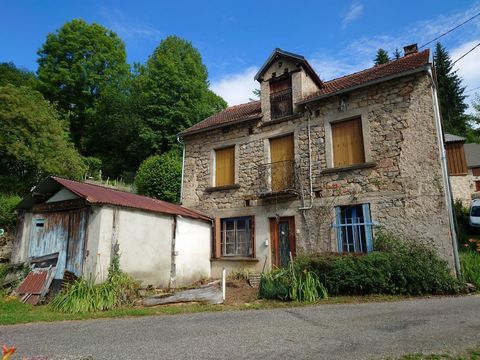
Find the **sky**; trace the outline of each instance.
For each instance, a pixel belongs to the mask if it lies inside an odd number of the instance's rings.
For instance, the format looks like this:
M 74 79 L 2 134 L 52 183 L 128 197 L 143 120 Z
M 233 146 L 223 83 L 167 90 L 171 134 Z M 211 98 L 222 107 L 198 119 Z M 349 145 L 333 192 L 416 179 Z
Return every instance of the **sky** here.
M 405 45 L 416 43 L 420 46 L 480 12 L 480 1 L 444 0 L 409 1 L 340 0 L 334 1 L 307 0 L 288 1 L 250 0 L 156 1 L 48 0 L 0 0 L 0 62 L 10 61 L 23 68 L 36 71 L 36 53 L 50 32 L 54 32 L 66 22 L 75 18 L 100 24 L 116 32 L 126 44 L 128 61 L 143 63 L 163 39 L 169 35 L 177 35 L 190 41 L 198 49 L 209 72 L 210 87 L 231 105 L 249 101 L 258 85 L 252 77 L 276 47 L 305 56 L 324 81 L 371 67 L 377 50 L 384 47 L 391 55 L 396 48 L 401 50 Z M 440 39 L 454 60 L 480 42 L 480 16 Z M 480 46 L 456 64 L 455 68 L 463 79 L 469 103 L 480 90 Z

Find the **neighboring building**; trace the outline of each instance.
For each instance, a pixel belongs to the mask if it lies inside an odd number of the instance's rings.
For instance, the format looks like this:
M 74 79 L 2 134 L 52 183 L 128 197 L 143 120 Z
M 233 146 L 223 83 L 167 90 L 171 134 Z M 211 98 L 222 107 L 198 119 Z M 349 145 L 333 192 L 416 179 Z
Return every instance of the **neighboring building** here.
M 465 144 L 466 138 L 450 134 L 445 134 L 445 145 L 447 157 L 448 171 L 454 200 L 461 200 L 464 206 L 468 208 L 473 197 L 477 197 L 480 193 L 480 144 L 473 143 Z
M 453 268 L 454 248 L 451 233 L 449 193 L 445 163 L 442 159 L 443 140 L 428 49 L 418 53 L 415 45 L 405 48 L 406 56 L 397 60 L 330 81 L 322 81 L 302 56 L 276 49 L 254 77 L 260 83 L 261 99 L 229 108 L 200 122 L 180 134 L 184 142 L 184 171 L 182 193 L 182 205 L 199 210 L 215 219 L 215 233 L 212 249 L 212 276 L 218 276 L 222 268 L 235 269 L 243 268 L 258 272 L 273 266 L 286 266 L 290 257 L 302 252 L 369 252 L 373 249 L 374 225 L 395 233 L 431 243 Z
M 163 201 L 99 186 L 50 176 L 33 189 L 17 207 L 19 218 L 16 244 L 12 258 L 12 263 L 19 263 L 31 261 L 38 262 L 38 258 L 55 259 L 56 272 L 54 278 L 58 280 L 62 279 L 66 270 L 78 276 L 82 275 L 100 282 L 106 278 L 112 257 L 117 252 L 120 256 L 121 269 L 142 282 L 142 286 L 150 285 L 163 287 L 171 285 L 182 286 L 210 276 L 211 219 L 196 212 Z

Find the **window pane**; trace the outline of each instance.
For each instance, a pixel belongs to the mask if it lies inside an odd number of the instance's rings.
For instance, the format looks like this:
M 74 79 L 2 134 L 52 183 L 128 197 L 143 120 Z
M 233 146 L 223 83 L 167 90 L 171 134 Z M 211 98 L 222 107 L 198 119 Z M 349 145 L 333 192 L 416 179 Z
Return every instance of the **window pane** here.
M 367 252 L 367 238 L 371 237 L 371 225 L 365 223 L 365 219 L 363 215 L 363 205 L 355 205 L 353 206 L 346 206 L 340 207 L 340 216 L 336 218 L 339 219 L 340 231 L 338 232 L 340 239 L 339 239 L 343 252 L 350 252 L 363 253 Z
M 221 240 L 222 256 L 251 256 L 253 247 L 251 228 L 251 218 L 234 218 L 232 219 L 222 219 L 222 235 Z

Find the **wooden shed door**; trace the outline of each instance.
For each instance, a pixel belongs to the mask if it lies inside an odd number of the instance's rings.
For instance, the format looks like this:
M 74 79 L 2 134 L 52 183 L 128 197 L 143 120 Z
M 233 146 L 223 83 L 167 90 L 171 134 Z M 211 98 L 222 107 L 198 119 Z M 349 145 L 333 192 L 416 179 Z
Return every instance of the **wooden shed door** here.
M 275 192 L 291 188 L 293 183 L 294 167 L 294 143 L 293 134 L 277 138 L 270 139 L 271 163 L 271 190 Z
M 339 167 L 362 163 L 366 162 L 365 161 L 363 142 L 362 126 L 360 117 L 353 119 L 331 124 L 332 131 L 333 154 L 334 158 L 334 166 Z

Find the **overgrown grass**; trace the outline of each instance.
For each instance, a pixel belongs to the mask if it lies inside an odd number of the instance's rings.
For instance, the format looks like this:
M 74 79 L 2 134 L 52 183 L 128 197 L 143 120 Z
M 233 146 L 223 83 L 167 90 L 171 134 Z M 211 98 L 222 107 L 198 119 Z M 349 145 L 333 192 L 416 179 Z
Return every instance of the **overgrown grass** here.
M 480 360 L 480 346 L 475 348 L 459 352 L 452 353 L 422 354 L 407 354 L 397 359 L 400 360 Z
M 480 253 L 471 251 L 462 251 L 460 253 L 461 269 L 462 275 L 465 281 L 474 284 L 480 290 Z

